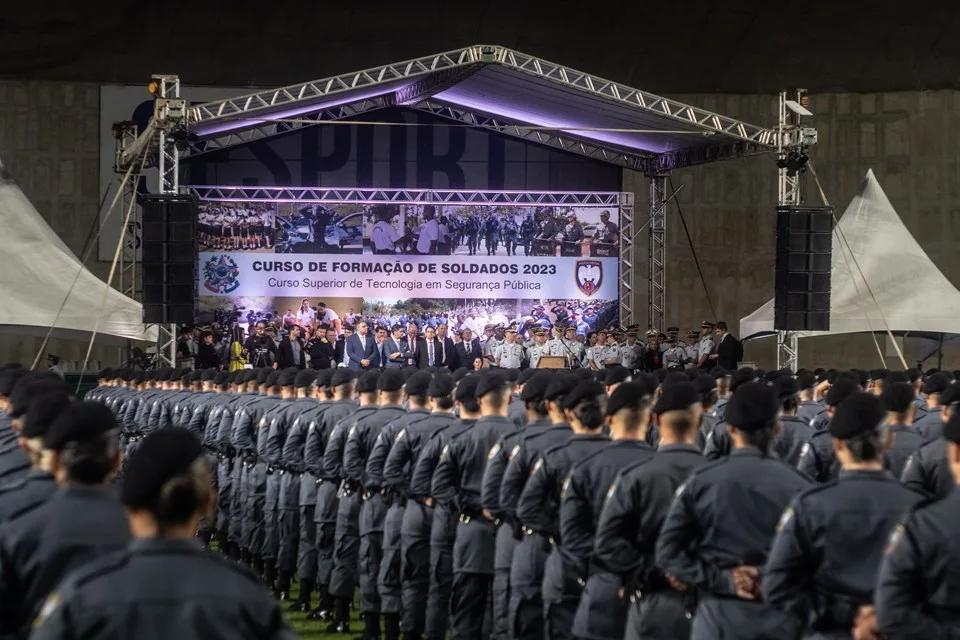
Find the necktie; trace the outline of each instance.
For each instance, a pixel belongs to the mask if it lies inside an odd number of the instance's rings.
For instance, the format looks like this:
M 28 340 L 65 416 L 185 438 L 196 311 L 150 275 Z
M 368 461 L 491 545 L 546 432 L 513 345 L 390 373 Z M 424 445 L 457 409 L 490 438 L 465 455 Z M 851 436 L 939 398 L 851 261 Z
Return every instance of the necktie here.
M 445 353 L 445 340 L 441 339 L 440 343 L 441 353 L 441 360 L 445 362 L 446 362 Z
M 408 350 L 412 355 L 414 351 L 414 348 L 412 338 L 408 338 Z M 411 359 L 408 359 L 408 364 L 412 364 L 413 362 L 413 358 L 409 358 Z
M 428 346 L 428 366 L 434 366 L 433 343 L 429 341 Z

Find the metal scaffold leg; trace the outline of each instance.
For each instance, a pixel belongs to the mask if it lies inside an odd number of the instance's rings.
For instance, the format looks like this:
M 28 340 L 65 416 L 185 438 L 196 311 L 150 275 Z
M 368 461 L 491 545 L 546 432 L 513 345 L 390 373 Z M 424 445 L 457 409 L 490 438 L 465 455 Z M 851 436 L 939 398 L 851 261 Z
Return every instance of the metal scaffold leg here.
M 665 201 L 666 181 L 666 174 L 650 175 L 650 191 L 649 250 L 649 327 L 660 332 L 664 332 L 665 288 L 665 237 L 666 205 Z

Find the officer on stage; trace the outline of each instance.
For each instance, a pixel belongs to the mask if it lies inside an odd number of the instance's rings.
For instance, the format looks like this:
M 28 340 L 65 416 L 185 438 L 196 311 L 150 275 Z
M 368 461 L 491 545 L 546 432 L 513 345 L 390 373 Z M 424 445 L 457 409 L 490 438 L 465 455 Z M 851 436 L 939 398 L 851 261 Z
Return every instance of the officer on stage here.
M 511 326 L 505 330 L 505 341 L 492 347 L 491 352 L 495 365 L 503 369 L 520 369 L 526 357 L 525 350 L 521 343 L 516 341 L 517 331 L 515 326 Z
M 621 627 L 619 638 L 665 640 L 690 637 L 691 594 L 675 589 L 657 568 L 654 555 L 657 538 L 675 493 L 693 470 L 705 462 L 696 443 L 698 416 L 702 410 L 699 393 L 694 392 L 684 383 L 664 390 L 656 404 L 660 441 L 656 455 L 624 469 L 609 489 L 599 517 L 594 548 L 594 561 L 598 577 L 607 572 L 619 576 L 619 581 L 606 587 L 622 586 L 620 597 L 629 606 L 625 636 Z M 645 430 L 650 422 L 651 390 L 638 381 L 626 384 L 632 390 L 619 392 L 611 401 L 607 412 L 611 412 L 623 401 L 618 413 L 624 413 L 623 419 L 638 422 L 638 429 Z M 610 624 L 610 632 L 618 629 Z M 590 622 L 599 617 L 591 615 Z
M 602 570 L 593 560 L 596 527 L 604 500 L 618 473 L 625 468 L 654 456 L 655 450 L 645 442 L 647 420 L 636 420 L 634 412 L 622 410 L 626 405 L 637 401 L 636 396 L 648 403 L 653 393 L 642 385 L 620 385 L 609 401 L 601 396 L 601 410 L 591 414 L 584 406 L 573 412 L 575 430 L 579 428 L 575 421 L 579 420 L 582 425 L 599 422 L 608 426 L 613 443 L 585 457 L 572 468 L 563 485 L 560 508 L 560 538 L 554 541 L 561 562 L 554 567 L 563 569 L 563 579 L 559 581 L 561 598 L 556 608 L 573 624 L 561 636 L 583 638 L 603 636 L 622 639 L 626 621 L 626 608 L 618 596 L 619 580 L 612 574 Z M 695 391 L 691 389 L 687 394 L 695 398 Z
M 528 363 L 529 369 L 537 369 L 541 358 L 545 355 L 549 355 L 546 338 L 547 334 L 544 329 L 538 327 L 533 330 L 534 340 L 534 344 L 527 348 Z
M 444 429 L 437 429 L 424 447 L 414 467 L 410 485 L 411 494 L 419 497 L 425 506 L 434 508 L 430 534 L 430 583 L 427 599 L 426 619 L 424 623 L 426 640 L 442 640 L 446 637 L 454 576 L 453 553 L 458 518 L 457 505 L 434 500 L 432 481 L 443 453 L 449 444 L 471 429 L 480 418 L 480 408 L 476 393 L 481 375 L 472 373 L 463 377 L 455 384 L 454 395 L 459 421 Z
M 861 607 L 872 606 L 877 574 L 884 548 L 895 525 L 922 499 L 921 495 L 906 488 L 884 470 L 884 455 L 890 436 L 883 404 L 875 395 L 857 392 L 837 408 L 829 427 L 841 469 L 837 480 L 803 491 L 782 514 L 763 575 L 763 601 L 784 612 L 805 621 L 805 638 L 825 638 L 848 637 Z M 855 505 L 855 516 L 851 517 L 851 505 Z
M 453 381 L 448 375 L 439 375 L 429 380 L 426 393 L 430 414 L 421 420 L 414 420 L 397 433 L 384 464 L 383 479 L 385 489 L 404 505 L 400 527 L 400 544 L 401 608 L 400 629 L 407 640 L 421 640 L 425 630 L 427 599 L 423 596 L 430 591 L 430 535 L 433 518 L 433 507 L 426 504 L 427 496 L 415 494 L 411 487 L 411 478 L 414 466 L 426 444 L 438 433 L 446 430 L 458 421 L 453 413 Z M 408 393 L 418 398 L 416 383 L 411 387 L 413 376 L 407 381 Z
M 621 350 L 619 345 L 617 344 L 615 335 L 611 332 L 606 334 L 605 339 L 605 344 L 601 346 L 598 352 L 598 364 L 600 368 L 613 367 L 618 366 L 622 364 Z
M 446 504 L 460 512 L 453 553 L 454 578 L 451 599 L 451 637 L 458 639 L 489 637 L 488 610 L 492 604 L 489 598 L 495 564 L 495 525 L 491 515 L 483 512 L 480 494 L 487 460 L 499 454 L 497 443 L 517 430 L 515 424 L 506 417 L 511 390 L 508 380 L 502 373 L 492 372 L 480 375 L 475 394 L 481 417 L 471 428 L 452 439 L 444 448 L 434 474 L 432 485 L 433 498 L 439 504 Z
M 809 480 L 791 467 L 770 457 L 778 411 L 775 393 L 763 384 L 751 382 L 739 387 L 731 399 L 726 414 L 734 450 L 728 457 L 697 469 L 677 491 L 656 543 L 656 563 L 670 584 L 679 590 L 698 589 L 700 598 L 690 636 L 696 640 L 723 637 L 787 638 L 796 636 L 797 620 L 763 602 L 760 568 L 764 565 L 770 541 L 782 512 L 799 492 L 810 485 Z M 754 498 L 755 484 L 744 484 L 744 478 L 763 478 L 763 502 Z

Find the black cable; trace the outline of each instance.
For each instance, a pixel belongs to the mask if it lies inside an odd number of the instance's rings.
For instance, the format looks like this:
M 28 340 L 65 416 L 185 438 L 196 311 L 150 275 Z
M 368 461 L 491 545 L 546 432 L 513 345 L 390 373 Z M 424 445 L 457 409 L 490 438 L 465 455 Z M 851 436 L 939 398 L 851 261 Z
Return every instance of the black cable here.
M 703 273 L 700 262 L 680 206 L 679 199 L 674 199 L 675 203 L 687 241 L 693 256 L 695 263 L 714 321 L 718 317 L 709 292 L 706 280 Z M 668 176 L 667 180 L 671 191 L 674 190 L 672 178 Z

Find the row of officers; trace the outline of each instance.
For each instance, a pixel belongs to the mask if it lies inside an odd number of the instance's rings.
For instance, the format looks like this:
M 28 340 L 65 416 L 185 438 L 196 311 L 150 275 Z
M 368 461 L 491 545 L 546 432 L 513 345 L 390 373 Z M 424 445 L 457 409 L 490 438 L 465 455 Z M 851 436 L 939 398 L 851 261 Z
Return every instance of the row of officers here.
M 918 424 L 915 388 L 891 375 L 880 394 L 865 393 L 853 376 L 836 376 L 822 401 L 805 399 L 809 376 L 781 374 L 758 382 L 742 371 L 732 377 L 679 372 L 633 379 L 627 371 L 525 372 L 513 384 L 503 372 L 339 371 L 162 372 L 151 384 L 131 385 L 129 371 L 105 372 L 101 386 L 63 414 L 102 409 L 97 420 L 124 433 L 119 485 L 135 537 L 166 543 L 197 525 L 203 542 L 215 536 L 221 549 L 262 576 L 282 600 L 296 575 L 301 597 L 289 606 L 306 611 L 319 596 L 313 618 L 330 620 L 330 632 L 348 632 L 349 606 L 358 590 L 365 638 L 564 638 L 591 639 L 648 638 L 957 638 L 960 593 L 952 587 L 959 554 L 949 542 L 960 528 L 954 485 L 960 480 L 960 419 L 953 414 L 955 386 L 927 395 L 925 406 L 941 422 L 924 431 L 899 480 L 891 473 L 892 446 Z M 47 598 L 14 596 L 17 577 L 64 565 L 64 556 L 82 547 L 89 559 L 104 555 L 104 528 L 66 526 L 84 503 L 73 497 L 73 512 L 50 506 L 63 488 L 38 507 L 53 522 L 42 538 L 56 553 L 29 548 L 15 533 L 22 514 L 0 525 L 3 602 L 23 620 L 35 619 L 37 637 L 70 637 L 70 626 L 84 624 L 82 637 L 121 637 L 103 632 L 146 620 L 194 637 L 236 637 L 238 624 L 259 624 L 252 637 L 283 637 L 288 631 L 273 607 L 229 589 L 177 602 L 181 589 L 160 595 L 147 589 L 146 569 L 180 572 L 180 581 L 193 584 L 196 571 L 210 569 L 195 557 L 167 569 L 165 547 L 142 552 L 155 564 L 136 564 L 136 550 L 79 569 Z M 195 453 L 172 487 L 166 479 L 167 459 L 156 453 L 158 437 Z M 816 480 L 796 468 L 824 431 L 832 453 Z M 50 401 L 26 402 L 18 380 L 8 413 L 22 428 Z M 198 626 L 208 604 L 214 610 L 230 598 L 243 620 L 221 629 L 216 615 Z M 201 520 L 203 491 L 216 486 L 216 514 Z M 60 462 L 77 453 L 44 436 Z M 145 473 L 159 489 L 132 500 Z M 823 409 L 808 420 L 797 415 L 808 402 Z M 90 475 L 103 484 L 112 473 Z

